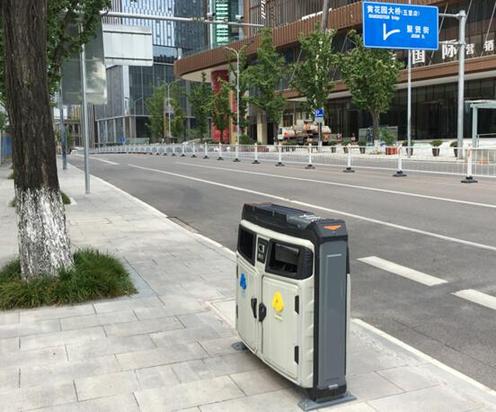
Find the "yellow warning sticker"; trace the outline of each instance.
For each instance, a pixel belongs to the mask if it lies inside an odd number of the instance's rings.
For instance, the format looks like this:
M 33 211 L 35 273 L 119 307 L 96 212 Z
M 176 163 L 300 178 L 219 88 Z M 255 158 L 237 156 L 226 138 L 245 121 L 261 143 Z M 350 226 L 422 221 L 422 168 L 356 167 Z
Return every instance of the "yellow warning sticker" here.
M 273 296 L 272 302 L 272 306 L 274 310 L 278 313 L 281 313 L 284 309 L 284 302 L 281 293 L 278 291 L 276 291 Z

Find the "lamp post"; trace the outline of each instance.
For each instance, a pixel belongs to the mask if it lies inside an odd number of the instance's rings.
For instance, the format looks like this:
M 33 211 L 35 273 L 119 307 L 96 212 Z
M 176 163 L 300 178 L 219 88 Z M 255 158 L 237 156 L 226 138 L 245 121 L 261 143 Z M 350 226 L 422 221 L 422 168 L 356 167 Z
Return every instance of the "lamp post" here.
M 165 83 L 167 90 L 167 95 L 163 97 L 165 98 L 166 96 L 167 102 L 167 109 L 168 129 L 168 137 L 170 140 L 171 136 L 171 119 L 170 100 L 170 88 L 174 83 L 178 81 L 179 80 L 175 80 L 168 83 Z M 164 110 L 166 106 L 166 103 L 164 100 Z M 164 132 L 165 134 L 165 129 Z
M 240 110 L 239 112 L 240 104 L 240 51 L 230 47 L 225 47 L 225 49 L 235 54 L 236 56 L 236 111 L 237 115 L 236 126 L 236 143 L 240 144 L 239 143 L 240 129 Z

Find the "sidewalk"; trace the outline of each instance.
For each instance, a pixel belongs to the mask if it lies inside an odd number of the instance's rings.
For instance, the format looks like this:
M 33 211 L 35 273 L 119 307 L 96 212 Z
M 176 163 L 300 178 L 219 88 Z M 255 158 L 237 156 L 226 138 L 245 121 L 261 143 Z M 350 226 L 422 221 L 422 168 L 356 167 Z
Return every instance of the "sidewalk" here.
M 43 411 L 109 411 L 258 412 L 299 411 L 300 392 L 248 352 L 237 352 L 231 345 L 239 340 L 233 327 L 235 261 L 233 253 L 174 223 L 154 209 L 96 178 L 92 179 L 92 195 L 84 196 L 84 178 L 82 172 L 70 166 L 69 170 L 60 173 L 62 189 L 77 202 L 67 207 L 68 225 L 74 247 L 89 246 L 110 252 L 121 258 L 129 268 L 139 293 L 132 297 L 73 306 L 16 311 L 0 312 L 0 411 L 36 410 Z M 496 393 L 457 373 L 357 319 L 351 322 L 348 383 L 350 391 L 358 399 L 354 402 L 321 410 L 341 412 L 392 411 L 496 411 Z M 15 210 L 6 206 L 13 196 L 13 181 L 5 179 L 10 170 L 2 166 L 0 176 L 0 265 L 16 253 Z

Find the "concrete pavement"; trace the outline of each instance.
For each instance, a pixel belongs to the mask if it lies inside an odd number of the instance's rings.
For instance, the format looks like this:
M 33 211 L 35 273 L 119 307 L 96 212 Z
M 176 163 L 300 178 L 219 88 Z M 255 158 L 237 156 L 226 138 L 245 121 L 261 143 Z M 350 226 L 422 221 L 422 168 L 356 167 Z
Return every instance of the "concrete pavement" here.
M 113 253 L 125 261 L 140 292 L 134 297 L 69 306 L 0 312 L 0 410 L 79 411 L 269 411 L 298 411 L 297 403 L 303 396 L 294 386 L 269 369 L 249 352 L 237 352 L 231 345 L 239 340 L 232 326 L 234 313 L 234 258 L 232 252 L 215 243 L 176 224 L 156 210 L 123 192 L 97 179 L 92 179 L 92 195 L 83 196 L 83 174 L 71 166 L 68 171 L 60 172 L 62 189 L 77 202 L 67 208 L 69 231 L 75 247 L 90 246 Z M 496 393 L 358 319 L 352 321 L 349 353 L 349 386 L 357 401 L 325 410 L 340 411 L 496 411 Z M 0 233 L 15 233 L 15 213 L 7 204 L 13 195 L 12 181 L 4 179 L 9 171 L 0 168 Z M 16 252 L 15 236 L 3 236 L 0 245 L 0 262 L 4 262 Z
M 484 299 L 495 299 L 496 232 L 491 230 L 496 204 L 496 187 L 493 180 L 483 179 L 476 185 L 462 185 L 456 176 L 411 174 L 406 178 L 396 179 L 387 171 L 364 171 L 348 174 L 334 168 L 318 167 L 314 170 L 305 170 L 300 164 L 278 168 L 267 162 L 257 165 L 251 163 L 142 155 L 92 156 L 91 165 L 93 172 L 166 213 L 174 220 L 216 240 L 232 250 L 236 247 L 236 229 L 243 203 L 271 201 L 309 210 L 327 217 L 343 217 L 350 228 L 353 316 L 358 317 L 496 390 L 496 331 L 494 327 L 495 312 L 491 307 L 482 305 L 486 300 L 473 301 L 458 292 L 469 290 L 483 293 Z M 413 271 L 443 280 L 430 286 L 420 282 L 421 276 L 402 276 Z M 379 267 L 368 264 L 372 257 L 382 259 L 383 265 Z M 389 270 L 396 265 L 403 266 L 401 270 Z M 70 160 L 80 165 L 80 157 Z

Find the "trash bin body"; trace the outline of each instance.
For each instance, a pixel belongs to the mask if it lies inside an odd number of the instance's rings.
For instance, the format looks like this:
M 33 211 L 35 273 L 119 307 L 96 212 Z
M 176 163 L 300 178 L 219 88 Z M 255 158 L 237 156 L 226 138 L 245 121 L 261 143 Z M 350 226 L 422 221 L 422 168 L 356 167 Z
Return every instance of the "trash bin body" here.
M 248 204 L 244 206 L 238 234 L 236 290 L 236 326 L 241 339 L 250 350 L 276 371 L 307 391 L 312 400 L 332 400 L 346 394 L 346 351 L 348 330 L 349 294 L 349 275 L 348 238 L 345 224 L 342 220 L 323 219 L 315 215 L 299 210 L 271 204 Z

